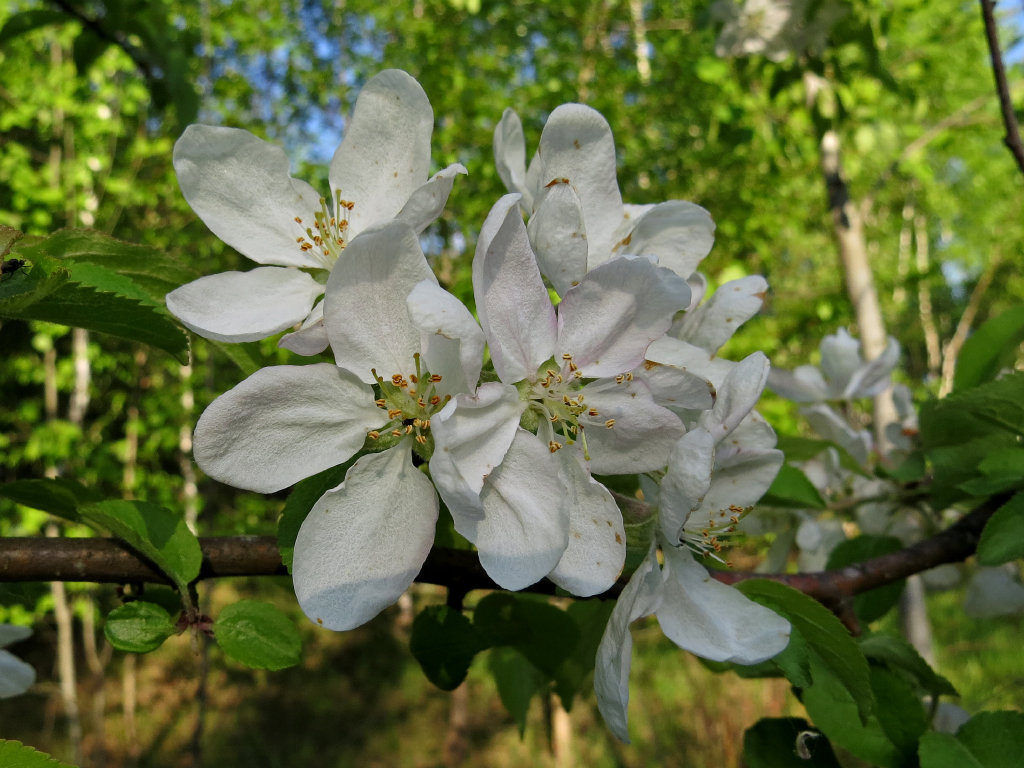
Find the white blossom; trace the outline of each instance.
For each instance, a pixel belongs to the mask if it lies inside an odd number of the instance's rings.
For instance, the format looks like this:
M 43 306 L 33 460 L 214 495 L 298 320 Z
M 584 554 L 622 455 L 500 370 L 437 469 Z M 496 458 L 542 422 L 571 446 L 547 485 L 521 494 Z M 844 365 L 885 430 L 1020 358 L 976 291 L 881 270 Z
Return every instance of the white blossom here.
M 34 684 L 36 676 L 35 671 L 31 666 L 3 648 L 9 645 L 28 638 L 33 633 L 30 628 L 16 625 L 0 624 L 0 698 L 6 698 L 18 695 L 25 692 Z

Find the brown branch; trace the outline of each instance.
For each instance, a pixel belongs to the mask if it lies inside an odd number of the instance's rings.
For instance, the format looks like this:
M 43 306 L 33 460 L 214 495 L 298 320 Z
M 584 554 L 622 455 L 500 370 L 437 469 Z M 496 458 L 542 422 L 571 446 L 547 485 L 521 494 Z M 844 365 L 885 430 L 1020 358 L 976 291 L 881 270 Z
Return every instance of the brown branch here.
M 941 564 L 961 561 L 974 554 L 982 530 L 993 513 L 1006 501 L 1005 497 L 993 497 L 948 529 L 909 548 L 833 571 L 790 574 L 763 574 L 752 572 L 712 571 L 713 578 L 731 585 L 747 579 L 765 579 L 780 582 L 816 599 L 841 616 L 848 615 L 852 596 L 886 585 Z M 159 570 L 118 540 L 101 538 L 84 539 L 4 538 L 0 540 L 0 582 L 68 581 L 114 583 L 169 583 Z M 279 556 L 275 537 L 268 536 L 200 537 L 204 560 L 199 579 L 231 577 L 288 575 Z M 483 570 L 474 551 L 435 548 L 415 580 L 445 586 L 462 595 L 475 589 L 500 589 Z M 555 594 L 555 585 L 545 580 L 527 589 L 533 593 Z M 600 598 L 614 598 L 622 591 L 627 579 L 623 578 Z
M 998 39 L 998 30 L 994 14 L 995 0 L 980 0 L 986 35 L 991 57 L 994 77 L 1006 133 L 1004 142 L 1016 161 L 1022 173 L 1024 173 L 1024 146 L 1011 99 Z

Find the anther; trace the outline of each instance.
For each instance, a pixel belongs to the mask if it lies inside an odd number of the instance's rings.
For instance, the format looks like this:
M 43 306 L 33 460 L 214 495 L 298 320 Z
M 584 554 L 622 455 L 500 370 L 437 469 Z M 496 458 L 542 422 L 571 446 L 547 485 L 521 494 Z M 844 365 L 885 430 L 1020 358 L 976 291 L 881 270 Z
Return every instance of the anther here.
M 388 415 L 389 419 L 394 419 L 402 415 L 402 409 L 388 409 Z
M 375 400 L 375 405 L 379 408 L 384 409 L 388 408 L 387 407 L 386 399 L 383 398 Z
M 368 431 L 368 435 L 371 439 L 375 440 L 379 439 L 380 435 L 379 431 L 374 430 L 369 432 Z
M 438 374 L 431 374 L 430 379 L 429 377 L 430 382 L 434 383 L 438 383 L 442 381 L 442 375 Z
M 437 406 L 440 402 L 440 397 L 437 395 L 435 395 L 431 397 L 429 401 L 432 406 Z
M 608 419 L 605 423 L 606 428 L 610 429 L 613 428 L 613 427 L 615 423 L 615 419 Z
M 549 450 L 551 453 L 555 453 L 563 447 L 562 444 L 555 441 L 549 441 Z
M 402 433 L 401 430 L 395 429 L 393 430 L 392 430 L 390 434 L 394 437 L 401 437 Z

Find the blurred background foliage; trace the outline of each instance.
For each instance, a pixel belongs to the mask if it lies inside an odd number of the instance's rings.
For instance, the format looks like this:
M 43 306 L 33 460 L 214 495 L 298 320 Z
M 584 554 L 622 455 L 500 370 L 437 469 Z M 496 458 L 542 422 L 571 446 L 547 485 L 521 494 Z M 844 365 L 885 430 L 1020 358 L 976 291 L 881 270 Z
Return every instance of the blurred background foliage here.
M 443 283 L 468 299 L 469 263 L 480 223 L 503 189 L 494 167 L 490 137 L 506 106 L 521 114 L 531 155 L 548 112 L 565 101 L 584 101 L 602 112 L 615 130 L 623 198 L 637 204 L 682 197 L 708 208 L 718 225 L 717 244 L 702 268 L 713 284 L 761 273 L 772 287 L 765 309 L 723 352 L 734 359 L 760 348 L 781 368 L 813 361 L 822 336 L 856 324 L 840 271 L 820 164 L 819 141 L 826 129 L 839 133 L 851 198 L 860 208 L 886 324 L 902 343 L 904 376 L 920 400 L 937 390 L 948 343 L 969 306 L 975 327 L 1024 296 L 1024 188 L 1006 149 L 977 5 L 956 0 L 848 0 L 825 45 L 779 57 L 720 58 L 714 50 L 721 28 L 707 0 L 606 0 L 579 4 L 513 0 L 424 0 L 395 4 L 358 0 L 58 0 L 8 0 L 0 10 L 0 223 L 39 236 L 64 227 L 87 227 L 168 252 L 200 275 L 250 266 L 208 232 L 180 197 L 171 164 L 172 143 L 188 121 L 240 126 L 288 148 L 295 174 L 326 190 L 326 169 L 362 83 L 385 66 L 406 69 L 421 82 L 435 110 L 434 169 L 461 161 L 471 173 L 457 180 L 447 211 L 423 241 Z M 568 749 L 563 712 L 534 708 L 524 740 L 497 701 L 493 686 L 477 667 L 455 700 L 431 688 L 413 664 L 404 639 L 411 605 L 391 610 L 363 629 L 337 637 L 303 625 L 309 659 L 302 669 L 261 674 L 193 655 L 183 640 L 137 664 L 110 654 L 95 618 L 118 602 L 111 588 L 71 587 L 84 737 L 66 736 L 67 692 L 59 694 L 54 665 L 53 595 L 47 587 L 1 585 L 0 621 L 35 622 L 40 631 L 27 653 L 43 680 L 27 697 L 0 704 L 0 734 L 94 765 L 188 765 L 201 747 L 209 765 L 433 765 L 465 755 L 465 765 L 543 764 L 559 759 L 596 765 L 738 765 L 742 730 L 761 716 L 800 713 L 782 682 L 715 677 L 661 639 L 640 637 L 633 686 L 637 746 L 624 748 L 607 735 L 589 698 L 573 708 Z M 272 533 L 284 498 L 241 493 L 199 477 L 189 461 L 190 428 L 206 403 L 245 377 L 244 353 L 192 338 L 192 364 L 185 367 L 158 351 L 49 324 L 4 321 L 0 334 L 0 482 L 46 476 L 71 476 L 111 497 L 143 498 L 183 511 L 201 534 Z M 991 629 L 958 620 L 956 601 L 944 595 L 932 603 L 941 636 L 938 668 L 959 686 L 969 706 L 1019 706 L 1024 683 L 1013 618 Z M 34 535 L 53 525 L 45 516 L 0 500 L 0 535 Z M 244 584 L 204 587 L 204 600 L 225 602 L 236 589 L 293 605 L 287 586 Z M 799 430 L 792 407 L 767 398 L 763 410 L 782 434 Z M 268 340 L 253 350 L 264 361 L 289 359 Z M 1020 27 L 1004 15 L 1005 45 L 1012 50 Z M 1022 104 L 1020 63 L 1011 66 L 1015 103 Z M 434 590 L 417 587 L 416 605 L 443 600 Z M 992 652 L 992 664 L 959 661 Z

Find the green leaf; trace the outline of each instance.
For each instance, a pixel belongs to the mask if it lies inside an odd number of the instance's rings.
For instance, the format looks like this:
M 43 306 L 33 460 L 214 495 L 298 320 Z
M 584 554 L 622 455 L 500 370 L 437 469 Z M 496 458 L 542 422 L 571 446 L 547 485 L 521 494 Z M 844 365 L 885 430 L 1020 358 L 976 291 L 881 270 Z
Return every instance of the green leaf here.
M 842 542 L 830 553 L 825 570 L 835 570 L 879 556 L 899 551 L 904 547 L 898 538 L 862 535 Z M 861 622 L 868 623 L 879 619 L 897 604 L 905 585 L 905 579 L 854 596 L 853 605 L 855 613 Z
M 925 734 L 921 739 L 919 744 L 918 753 L 921 768 L 986 768 L 978 762 L 965 746 L 952 735 L 944 733 L 931 732 Z
M 749 768 L 841 768 L 828 740 L 805 720 L 801 718 L 763 718 L 745 732 L 743 746 L 743 764 Z
M 777 448 L 785 453 L 786 463 L 800 462 L 812 459 L 829 449 L 833 449 L 837 452 L 841 466 L 857 474 L 865 475 L 864 468 L 849 453 L 846 449 L 834 442 L 820 439 L 798 437 L 794 436 L 780 436 L 777 442 Z
M 247 666 L 258 669 L 277 670 L 296 665 L 301 659 L 301 635 L 289 617 L 271 604 L 256 601 L 244 600 L 227 606 L 220 614 L 213 627 L 214 639 L 227 656 Z
M 185 283 L 190 282 L 199 276 L 195 270 L 161 250 L 115 239 L 98 232 L 79 229 L 65 229 L 57 232 L 40 242 L 18 249 L 19 253 L 32 260 L 43 256 L 64 261 L 74 269 L 83 264 L 95 265 L 127 278 L 140 287 L 157 303 L 162 305 L 165 294 Z
M 564 611 L 542 599 L 524 596 L 516 596 L 502 592 L 494 592 L 482 599 L 475 608 L 473 623 L 488 646 L 510 645 L 516 648 L 539 670 L 551 678 L 555 677 L 561 664 L 572 654 L 580 639 L 580 631 L 573 619 Z
M 1018 493 L 995 512 L 986 525 L 980 539 L 977 552 L 978 562 L 983 565 L 995 566 L 1024 556 L 1024 493 Z
M 16 37 L 43 26 L 58 23 L 68 22 L 69 17 L 62 12 L 47 10 L 28 10 L 13 15 L 8 18 L 0 32 L 0 43 L 4 43 Z
M 146 502 L 122 500 L 110 500 L 81 506 L 79 512 L 85 522 L 105 528 L 123 540 L 151 561 L 173 581 L 180 591 L 185 592 L 188 583 L 198 577 L 202 561 L 202 552 L 198 541 L 188 528 L 183 518 L 160 506 Z
M 811 656 L 810 662 L 813 685 L 803 690 L 802 701 L 813 722 L 832 742 L 873 765 L 882 768 L 901 768 L 903 757 L 901 752 L 891 741 L 873 714 L 865 720 L 858 717 L 859 707 L 842 681 L 823 665 L 817 654 Z
M 1024 750 L 1024 713 L 1016 711 L 992 711 L 976 714 L 956 732 L 956 739 L 963 744 L 983 768 L 1019 768 Z
M 582 690 L 595 666 L 597 650 L 615 603 L 611 600 L 592 600 L 574 600 L 565 611 L 574 622 L 579 632 L 579 640 L 572 652 L 558 668 L 555 677 L 555 691 L 559 696 L 566 711 L 571 711 L 574 696 Z
M 108 40 L 100 37 L 92 28 L 85 27 L 74 41 L 73 50 L 73 58 L 77 74 L 81 76 L 85 75 L 95 62 L 111 44 Z
M 355 462 L 355 458 L 343 464 L 327 469 L 296 484 L 288 497 L 278 523 L 277 541 L 282 560 L 287 569 L 291 572 L 295 540 L 302 524 L 313 505 L 329 490 L 341 484 L 348 469 Z
M 57 260 L 41 257 L 22 269 L 0 280 L 0 317 L 19 317 L 22 311 L 57 291 L 70 277 L 69 268 Z
M 524 734 L 529 706 L 533 696 L 544 689 L 545 681 L 543 674 L 532 665 L 527 658 L 513 648 L 504 646 L 493 648 L 489 654 L 488 665 L 495 681 L 499 696 L 504 706 L 516 723 L 521 736 Z
M 442 690 L 453 690 L 464 680 L 474 656 L 487 646 L 476 628 L 464 614 L 447 606 L 428 606 L 417 615 L 413 623 L 410 641 L 410 650 L 421 666 L 428 679 Z
M 887 634 L 874 634 L 860 638 L 859 643 L 860 649 L 871 662 L 883 664 L 891 670 L 902 674 L 914 682 L 918 688 L 934 696 L 942 695 L 955 696 L 959 695 L 953 685 L 944 677 L 935 672 L 908 641 L 901 637 Z
M 773 581 L 756 579 L 741 582 L 738 587 L 747 597 L 774 610 L 790 621 L 794 631 L 799 633 L 806 646 L 811 679 L 815 686 L 820 682 L 814 672 L 814 661 L 818 661 L 818 671 L 833 680 L 838 689 L 845 691 L 851 702 L 855 702 L 855 711 L 862 722 L 866 720 L 872 708 L 872 700 L 868 664 L 856 643 L 839 620 L 822 605 L 807 595 Z
M 789 464 L 783 464 L 778 474 L 760 503 L 768 506 L 803 509 L 823 509 L 827 506 L 817 489 L 800 469 Z
M 56 516 L 75 522 L 79 522 L 78 505 L 99 501 L 103 498 L 98 492 L 75 481 L 65 478 L 15 480 L 0 486 L 0 495 L 18 504 L 47 512 Z
M 158 649 L 167 638 L 176 633 L 177 629 L 171 615 L 161 606 L 147 601 L 134 601 L 114 609 L 107 617 L 104 627 L 104 634 L 116 649 L 134 653 L 145 653 Z
M 45 753 L 38 751 L 32 747 L 24 745 L 19 741 L 0 739 L 0 766 L 7 768 L 76 768 L 72 765 L 58 760 Z
M 1024 339 L 1024 306 L 1019 306 L 988 320 L 972 333 L 963 346 L 958 356 L 954 379 L 954 392 L 959 392 L 992 380 L 1002 368 L 1007 367 L 1012 361 L 1019 343 Z
M 876 702 L 875 716 L 889 739 L 905 754 L 909 755 L 916 752 L 918 740 L 928 727 L 928 719 L 921 701 L 909 683 L 902 677 L 883 666 L 871 665 L 871 682 Z

